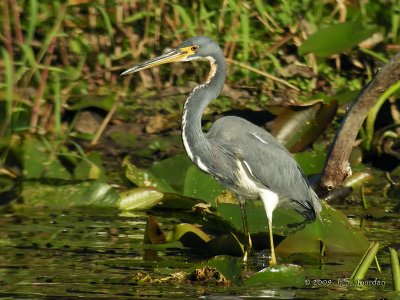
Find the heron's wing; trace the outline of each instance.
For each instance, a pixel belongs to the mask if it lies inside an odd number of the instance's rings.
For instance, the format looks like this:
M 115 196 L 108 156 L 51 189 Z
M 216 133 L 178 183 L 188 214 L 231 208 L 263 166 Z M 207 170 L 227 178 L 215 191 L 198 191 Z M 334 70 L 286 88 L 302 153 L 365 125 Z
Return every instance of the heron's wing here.
M 297 210 L 305 216 L 306 212 L 299 211 L 303 208 L 319 212 L 320 206 L 318 198 L 310 187 L 307 179 L 289 152 L 271 135 L 266 131 L 243 119 L 234 117 L 226 117 L 216 121 L 217 128 L 211 128 L 209 135 L 211 140 L 230 152 L 248 168 L 249 173 L 257 179 L 261 184 L 285 198 L 290 199 Z

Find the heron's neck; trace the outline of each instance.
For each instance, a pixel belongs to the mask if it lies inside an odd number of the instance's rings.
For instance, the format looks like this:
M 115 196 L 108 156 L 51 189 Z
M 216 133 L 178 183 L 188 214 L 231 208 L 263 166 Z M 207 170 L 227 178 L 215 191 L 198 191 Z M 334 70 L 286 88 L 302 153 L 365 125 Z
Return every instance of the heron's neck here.
M 206 155 L 212 155 L 209 152 L 209 142 L 206 138 L 202 130 L 201 123 L 202 114 L 209 103 L 216 98 L 217 98 L 221 91 L 225 80 L 226 70 L 226 64 L 221 50 L 221 55 L 217 57 L 208 57 L 207 59 L 210 63 L 211 69 L 206 82 L 194 88 L 187 99 L 184 107 L 182 121 L 182 135 L 185 148 L 190 158 L 201 168 L 199 160 Z

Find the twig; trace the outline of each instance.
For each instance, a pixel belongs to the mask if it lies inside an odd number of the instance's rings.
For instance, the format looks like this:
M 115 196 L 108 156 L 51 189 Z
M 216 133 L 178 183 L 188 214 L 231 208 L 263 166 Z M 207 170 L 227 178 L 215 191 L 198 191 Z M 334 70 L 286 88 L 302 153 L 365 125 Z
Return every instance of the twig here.
M 91 145 L 96 145 L 101 137 L 108 124 L 113 116 L 120 103 L 122 99 L 122 95 L 118 95 L 116 100 L 101 124 L 98 129 L 92 141 L 91 140 Z
M 236 61 L 231 59 L 227 59 L 228 63 L 233 63 L 231 64 L 237 65 L 243 68 L 251 71 L 255 73 L 259 74 L 272 80 L 280 83 L 287 86 L 296 91 L 300 91 L 297 87 L 284 80 L 274 76 L 268 73 L 264 72 L 252 67 L 242 63 Z
M 51 62 L 54 50 L 56 43 L 56 37 L 55 39 L 54 37 L 49 46 L 47 56 L 44 65 L 44 69 L 41 75 L 40 85 L 37 94 L 35 98 L 34 103 L 32 110 L 32 116 L 30 122 L 30 131 L 31 133 L 35 133 L 36 131 L 39 118 L 40 110 L 40 102 L 42 98 L 47 81 L 49 72 L 49 69 Z

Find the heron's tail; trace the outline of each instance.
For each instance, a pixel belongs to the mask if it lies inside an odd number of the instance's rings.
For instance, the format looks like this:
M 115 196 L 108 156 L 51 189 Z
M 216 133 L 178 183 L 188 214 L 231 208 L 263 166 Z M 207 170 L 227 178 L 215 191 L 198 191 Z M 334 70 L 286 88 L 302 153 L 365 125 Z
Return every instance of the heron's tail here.
M 298 201 L 292 202 L 292 205 L 295 210 L 305 218 L 306 223 L 314 221 L 317 216 L 322 222 L 320 215 L 321 210 L 322 212 L 322 208 L 320 200 L 316 193 L 313 191 L 311 187 L 310 188 L 311 199 L 307 201 Z

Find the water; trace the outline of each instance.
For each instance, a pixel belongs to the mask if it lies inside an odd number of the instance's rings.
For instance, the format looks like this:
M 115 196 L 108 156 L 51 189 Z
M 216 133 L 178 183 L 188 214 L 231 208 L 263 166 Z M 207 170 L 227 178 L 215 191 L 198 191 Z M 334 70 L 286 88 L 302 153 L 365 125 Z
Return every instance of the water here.
M 156 258 L 144 259 L 143 238 L 147 216 L 144 211 L 123 217 L 117 210 L 70 209 L 54 211 L 44 208 L 20 208 L 3 208 L 0 218 L 1 227 L 0 240 L 0 298 L 5 299 L 18 299 L 47 298 L 69 299 L 75 297 L 102 299 L 143 299 L 176 298 L 229 299 L 278 298 L 282 299 L 301 298 L 376 298 L 393 297 L 389 258 L 386 248 L 381 249 L 378 255 L 383 273 L 378 272 L 375 267 L 368 271 L 369 284 L 381 284 L 355 287 L 348 285 L 347 280 L 360 257 L 327 257 L 320 261 L 298 261 L 308 275 L 303 287 L 295 288 L 270 288 L 261 286 L 249 287 L 236 283 L 229 287 L 218 287 L 213 285 L 189 284 L 153 284 L 141 286 L 136 286 L 133 277 L 139 272 L 145 272 L 160 277 L 160 272 L 167 274 L 186 269 L 194 263 L 206 259 L 201 251 L 185 250 L 160 251 Z M 342 209 L 356 216 L 351 221 L 356 228 L 361 226 L 370 240 L 375 239 L 381 241 L 383 246 L 398 242 L 399 214 L 395 212 L 395 201 L 381 200 L 386 202 L 374 204 L 376 209 L 383 210 L 379 217 L 372 220 L 362 219 L 358 217 L 367 214 L 360 208 L 342 205 Z M 267 260 L 260 253 L 251 257 L 250 268 L 254 271 L 261 269 Z M 164 229 L 177 221 L 165 215 L 159 218 Z

